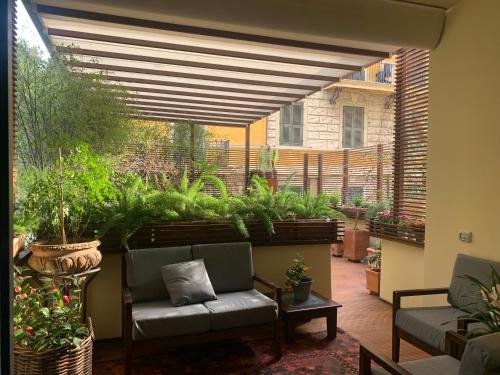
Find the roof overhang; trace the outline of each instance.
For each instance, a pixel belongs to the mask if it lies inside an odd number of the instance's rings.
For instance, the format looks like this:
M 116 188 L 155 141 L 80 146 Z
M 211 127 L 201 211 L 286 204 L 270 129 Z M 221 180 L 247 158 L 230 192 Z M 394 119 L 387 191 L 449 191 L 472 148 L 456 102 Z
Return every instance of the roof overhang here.
M 404 43 L 391 44 L 381 32 L 383 42 L 345 40 L 347 29 L 327 29 L 323 13 L 329 9 L 332 26 L 337 21 L 344 25 L 355 19 L 349 12 L 356 9 L 351 7 L 358 2 L 357 16 L 369 11 L 370 19 L 411 13 L 432 22 L 426 26 L 436 30 L 442 26 L 442 16 L 439 10 L 384 0 L 369 2 L 357 0 L 301 2 L 302 7 L 288 5 L 283 15 L 272 13 L 275 5 L 263 0 L 249 2 L 203 1 L 159 1 L 147 0 L 67 1 L 42 0 L 26 4 L 30 13 L 45 34 L 48 42 L 61 54 L 72 54 L 76 59 L 72 66 L 85 74 L 105 70 L 109 81 L 122 85 L 131 94 L 126 103 L 144 118 L 162 121 L 182 121 L 189 120 L 210 125 L 215 124 L 244 127 L 288 104 L 292 103 L 333 84 L 343 77 L 385 58 Z M 367 17 L 361 17 L 357 24 L 364 27 L 361 23 Z M 392 23 L 400 24 L 400 19 L 392 19 Z M 286 25 L 294 27 L 294 32 L 286 29 Z M 428 44 L 437 43 L 429 37 Z M 377 7 L 372 10 L 372 3 L 378 3 Z

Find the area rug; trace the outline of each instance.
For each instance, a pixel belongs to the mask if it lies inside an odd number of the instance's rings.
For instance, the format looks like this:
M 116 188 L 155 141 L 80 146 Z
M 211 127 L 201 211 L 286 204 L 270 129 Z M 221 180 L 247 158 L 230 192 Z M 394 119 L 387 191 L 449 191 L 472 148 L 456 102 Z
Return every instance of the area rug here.
M 182 374 L 203 375 L 268 375 L 272 374 L 281 375 L 327 375 L 357 374 L 359 345 L 357 341 L 339 328 L 336 340 L 326 339 L 326 332 L 322 332 L 303 334 L 297 334 L 293 344 L 283 344 L 283 357 L 278 361 L 274 360 L 271 340 L 263 340 L 244 343 L 236 342 L 214 343 L 187 347 L 158 356 L 145 357 L 134 359 L 133 374 L 142 375 Z M 121 360 L 95 364 L 93 374 L 98 375 L 123 375 L 123 364 Z

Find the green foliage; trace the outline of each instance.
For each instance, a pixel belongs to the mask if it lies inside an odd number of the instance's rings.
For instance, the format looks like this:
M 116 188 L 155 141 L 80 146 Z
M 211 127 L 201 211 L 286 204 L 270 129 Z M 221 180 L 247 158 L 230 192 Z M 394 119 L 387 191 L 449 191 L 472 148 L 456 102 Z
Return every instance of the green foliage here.
M 332 206 L 337 207 L 340 202 L 340 194 L 338 193 L 334 193 L 330 195 L 329 196 L 329 204 Z
M 39 50 L 31 47 L 21 40 L 17 45 L 18 56 L 17 79 L 16 83 L 17 95 L 16 117 L 17 135 L 17 154 L 19 165 L 25 168 L 34 167 L 41 169 L 53 166 L 58 159 L 58 148 L 67 149 L 73 148 L 83 142 L 88 143 L 94 151 L 103 154 L 117 150 L 119 145 L 126 143 L 130 140 L 130 121 L 127 116 L 130 110 L 122 99 L 128 95 L 119 85 L 109 83 L 103 73 L 89 74 L 82 74 L 74 69 L 69 69 L 60 57 L 51 57 L 46 61 L 41 58 Z
M 381 251 L 379 250 L 374 251 L 372 254 L 365 257 L 362 261 L 370 266 L 370 268 L 374 269 L 375 270 L 380 270 L 381 266 Z
M 362 195 L 358 195 L 354 197 L 353 202 L 354 207 L 362 207 L 363 203 L 363 197 Z
M 33 167 L 21 171 L 18 178 L 18 198 L 16 209 L 17 224 L 32 232 L 37 239 L 60 240 L 61 226 L 59 180 L 63 189 L 64 195 L 64 224 L 67 235 L 73 241 L 77 241 L 84 232 L 93 230 L 102 223 L 103 218 L 102 214 L 105 207 L 115 199 L 116 189 L 112 179 L 113 175 L 112 160 L 98 156 L 91 152 L 87 145 L 83 144 L 69 151 L 67 156 L 62 159 L 62 166 L 52 166 L 41 170 Z
M 293 264 L 287 269 L 285 274 L 286 278 L 286 285 L 290 287 L 299 285 L 303 281 L 307 280 L 306 272 L 310 269 L 305 263 L 302 256 L 298 252 L 296 256 L 293 260 Z
M 369 204 L 366 210 L 365 215 L 365 219 L 369 220 L 370 219 L 374 219 L 379 212 L 385 212 L 389 210 L 389 206 L 387 202 L 383 201 L 384 202 L 378 202 L 373 204 Z
M 293 210 L 298 218 L 307 218 L 311 219 L 324 218 L 346 218 L 343 214 L 333 209 L 329 208 L 330 198 L 329 196 L 323 193 L 318 194 L 315 198 L 309 191 L 304 193 L 303 197 L 299 197 L 293 207 Z
M 484 327 L 471 330 L 468 334 L 470 336 L 474 336 L 493 333 L 500 332 L 500 276 L 496 269 L 490 264 L 490 281 L 489 285 L 470 275 L 465 275 L 464 278 L 468 280 L 478 289 L 479 293 L 468 297 L 474 297 L 480 299 L 481 309 L 478 309 L 469 315 L 459 318 L 467 321 L 480 322 Z M 469 306 L 462 306 L 465 307 L 472 308 Z
M 25 269 L 16 267 L 13 280 L 14 288 L 13 313 L 13 332 L 15 344 L 20 345 L 35 351 L 41 351 L 60 347 L 65 345 L 79 347 L 82 341 L 89 336 L 90 332 L 87 326 L 81 322 L 82 304 L 80 300 L 80 291 L 77 279 L 73 279 L 73 293 L 69 295 L 64 295 L 64 286 L 53 279 L 45 278 L 41 279 L 41 285 L 35 288 L 30 276 Z

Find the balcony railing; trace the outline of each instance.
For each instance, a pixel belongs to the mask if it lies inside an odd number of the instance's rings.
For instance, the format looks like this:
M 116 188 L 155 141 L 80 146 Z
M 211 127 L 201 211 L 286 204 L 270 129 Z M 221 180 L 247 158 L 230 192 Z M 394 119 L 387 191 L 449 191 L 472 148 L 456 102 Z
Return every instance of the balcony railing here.
M 359 72 L 356 72 L 346 77 L 345 79 L 352 80 L 368 82 L 380 83 L 385 84 L 394 84 L 394 64 L 385 62 L 379 62 Z

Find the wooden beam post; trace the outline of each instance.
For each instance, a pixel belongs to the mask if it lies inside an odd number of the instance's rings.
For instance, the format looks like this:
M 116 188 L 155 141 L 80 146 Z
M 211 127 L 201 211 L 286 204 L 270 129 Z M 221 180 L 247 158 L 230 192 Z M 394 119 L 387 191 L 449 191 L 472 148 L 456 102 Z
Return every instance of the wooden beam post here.
M 250 180 L 250 170 L 249 166 L 250 158 L 250 125 L 245 126 L 245 178 L 244 176 L 245 184 L 245 191 L 248 188 Z
M 194 182 L 195 176 L 194 177 L 195 168 L 195 126 L 194 122 L 189 124 L 190 130 L 190 180 Z
M 323 179 L 323 154 L 319 153 L 321 154 L 318 154 L 318 175 L 317 188 L 317 192 L 319 195 L 322 191 Z
M 13 204 L 13 160 L 14 146 L 13 142 L 14 122 L 15 78 L 14 30 L 15 22 L 15 0 L 0 1 L 0 129 L 0 153 L 1 157 L 0 172 L 1 179 L 0 188 L 0 237 L 0 293 L 2 300 L 0 307 L 0 374 L 12 374 L 12 352 L 13 348 L 12 331 L 12 299 L 13 243 L 13 218 L 12 214 Z
M 342 197 L 342 204 L 345 205 L 348 203 L 348 196 L 349 174 L 349 150 L 344 148 L 343 153 L 343 176 L 341 193 Z
M 308 173 L 309 163 L 308 154 L 306 153 L 304 154 L 303 167 L 303 192 L 306 193 L 309 189 L 309 178 Z
M 380 202 L 383 200 L 383 155 L 384 149 L 382 144 L 378 144 L 377 147 L 377 201 Z

